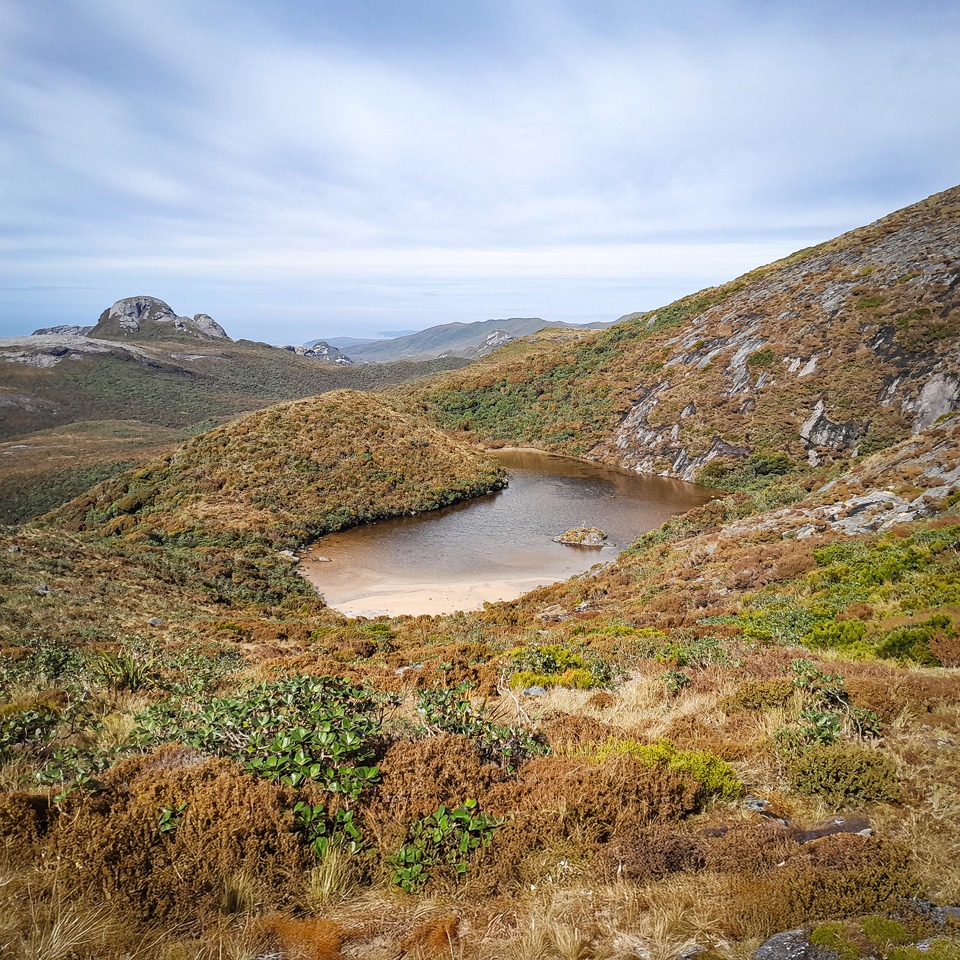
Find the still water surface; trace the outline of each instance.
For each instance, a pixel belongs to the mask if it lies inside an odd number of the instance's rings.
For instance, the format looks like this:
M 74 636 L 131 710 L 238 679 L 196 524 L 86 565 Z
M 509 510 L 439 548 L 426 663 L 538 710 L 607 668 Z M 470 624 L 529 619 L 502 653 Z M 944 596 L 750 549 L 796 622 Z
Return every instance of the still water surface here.
M 492 451 L 508 472 L 509 484 L 504 490 L 434 512 L 379 522 L 322 538 L 298 568 L 334 608 L 350 616 L 441 613 L 482 608 L 483 602 L 515 598 L 539 586 L 565 579 L 611 559 L 640 535 L 675 515 L 710 500 L 712 491 L 689 484 L 583 461 L 525 450 Z M 608 545 L 600 549 L 554 544 L 551 538 L 573 527 L 598 527 L 608 534 Z M 318 562 L 317 556 L 329 557 L 331 562 Z

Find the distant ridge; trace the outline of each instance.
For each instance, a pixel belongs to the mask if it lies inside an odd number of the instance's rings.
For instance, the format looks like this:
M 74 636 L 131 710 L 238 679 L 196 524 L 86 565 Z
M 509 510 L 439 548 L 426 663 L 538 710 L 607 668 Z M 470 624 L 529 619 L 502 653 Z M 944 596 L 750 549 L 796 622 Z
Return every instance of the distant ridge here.
M 600 329 L 612 325 L 608 323 L 594 323 L 579 325 L 560 322 L 552 323 L 541 318 L 505 318 L 467 323 L 457 322 L 434 326 L 411 335 L 371 341 L 355 340 L 348 338 L 327 338 L 325 342 L 347 351 L 354 362 L 363 363 L 399 360 L 423 360 L 449 356 L 473 359 L 486 355 L 500 345 L 518 337 L 528 336 L 548 327 L 580 329 Z M 321 341 L 310 341 L 305 345 L 312 346 Z

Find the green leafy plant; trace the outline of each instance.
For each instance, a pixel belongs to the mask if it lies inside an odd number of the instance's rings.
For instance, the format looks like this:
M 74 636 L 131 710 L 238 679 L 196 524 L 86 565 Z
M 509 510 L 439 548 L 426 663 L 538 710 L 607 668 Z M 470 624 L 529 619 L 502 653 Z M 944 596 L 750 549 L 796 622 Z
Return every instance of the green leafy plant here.
M 148 745 L 172 740 L 195 746 L 207 752 L 236 759 L 255 775 L 296 788 L 310 781 L 353 800 L 379 779 L 379 770 L 373 763 L 372 739 L 379 731 L 375 695 L 336 678 L 297 676 L 253 686 L 232 696 L 216 698 L 203 702 L 187 697 L 175 697 L 142 713 L 133 737 L 137 744 Z
M 187 807 L 186 801 L 175 805 L 166 805 L 160 808 L 158 815 L 158 829 L 161 834 L 166 834 L 175 832 L 179 826 L 183 815 Z
M 413 823 L 408 830 L 406 842 L 388 861 L 393 870 L 392 881 L 410 894 L 422 889 L 441 867 L 458 879 L 466 875 L 473 850 L 490 845 L 495 830 L 507 821 L 483 813 L 475 799 L 467 799 L 461 806 L 452 809 L 442 805 L 432 814 Z
M 315 805 L 300 801 L 294 806 L 294 816 L 296 821 L 302 828 L 318 859 L 323 860 L 332 849 L 344 850 L 350 853 L 356 853 L 362 849 L 364 842 L 360 824 L 353 810 L 339 807 L 329 815 L 324 805 Z
M 879 718 L 872 711 L 852 705 L 842 675 L 825 673 L 809 660 L 797 659 L 791 664 L 794 673 L 793 686 L 802 693 L 803 701 L 798 722 L 790 726 L 783 727 L 776 731 L 775 738 L 780 749 L 786 754 L 799 754 L 809 747 L 835 744 L 844 734 L 860 739 L 876 736 L 879 732 Z
M 547 752 L 546 747 L 521 727 L 497 724 L 486 717 L 482 711 L 475 709 L 465 695 L 470 688 L 469 684 L 464 683 L 452 688 L 424 689 L 418 692 L 418 709 L 424 729 L 431 734 L 446 733 L 468 737 L 475 743 L 482 762 L 495 763 L 512 772 L 523 759 Z
M 153 659 L 143 660 L 132 651 L 125 648 L 115 652 L 101 652 L 93 657 L 90 664 L 93 673 L 113 689 L 135 691 L 145 689 L 155 685 L 154 670 L 155 664 Z
M 659 679 L 664 682 L 665 688 L 669 694 L 675 695 L 692 683 L 691 677 L 679 670 L 670 670 L 660 675 Z

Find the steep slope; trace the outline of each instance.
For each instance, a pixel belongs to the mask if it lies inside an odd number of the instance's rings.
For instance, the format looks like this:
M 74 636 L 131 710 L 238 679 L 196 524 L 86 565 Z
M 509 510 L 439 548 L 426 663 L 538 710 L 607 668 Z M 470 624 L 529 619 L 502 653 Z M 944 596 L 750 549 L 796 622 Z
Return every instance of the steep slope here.
M 432 509 L 497 488 L 502 484 L 503 471 L 492 459 L 430 427 L 403 415 L 378 397 L 351 391 L 337 391 L 253 413 L 188 441 L 169 456 L 104 483 L 57 511 L 52 518 L 71 529 L 177 538 L 182 542 L 207 543 L 238 538 L 294 545 L 333 530 L 389 516 Z
M 793 463 L 817 463 L 878 449 L 928 425 L 956 407 L 960 389 L 960 188 L 954 188 L 853 232 L 657 310 L 627 317 L 607 332 L 583 336 L 579 342 L 509 344 L 481 363 L 441 379 L 417 395 L 418 407 L 447 427 L 470 430 L 487 441 L 537 443 L 662 475 L 716 480 L 750 456 L 768 457 L 786 453 Z M 702 477 L 702 468 L 713 460 L 711 476 Z

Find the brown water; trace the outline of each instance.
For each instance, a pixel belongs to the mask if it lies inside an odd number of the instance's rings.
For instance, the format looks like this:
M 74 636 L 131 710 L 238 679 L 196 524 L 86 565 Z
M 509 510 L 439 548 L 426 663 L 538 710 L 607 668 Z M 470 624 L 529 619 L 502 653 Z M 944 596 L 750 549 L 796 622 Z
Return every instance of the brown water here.
M 565 579 L 613 558 L 643 532 L 654 529 L 671 516 L 706 502 L 713 494 L 706 488 L 575 459 L 524 450 L 493 451 L 508 472 L 509 486 L 504 490 L 434 512 L 379 522 L 322 538 L 300 564 L 300 572 L 318 589 L 330 606 L 350 616 L 429 614 L 478 609 L 487 601 L 513 599 L 541 585 Z M 608 545 L 598 549 L 554 544 L 551 538 L 573 527 L 597 527 L 608 533 Z M 316 561 L 317 556 L 329 557 L 331 562 Z

